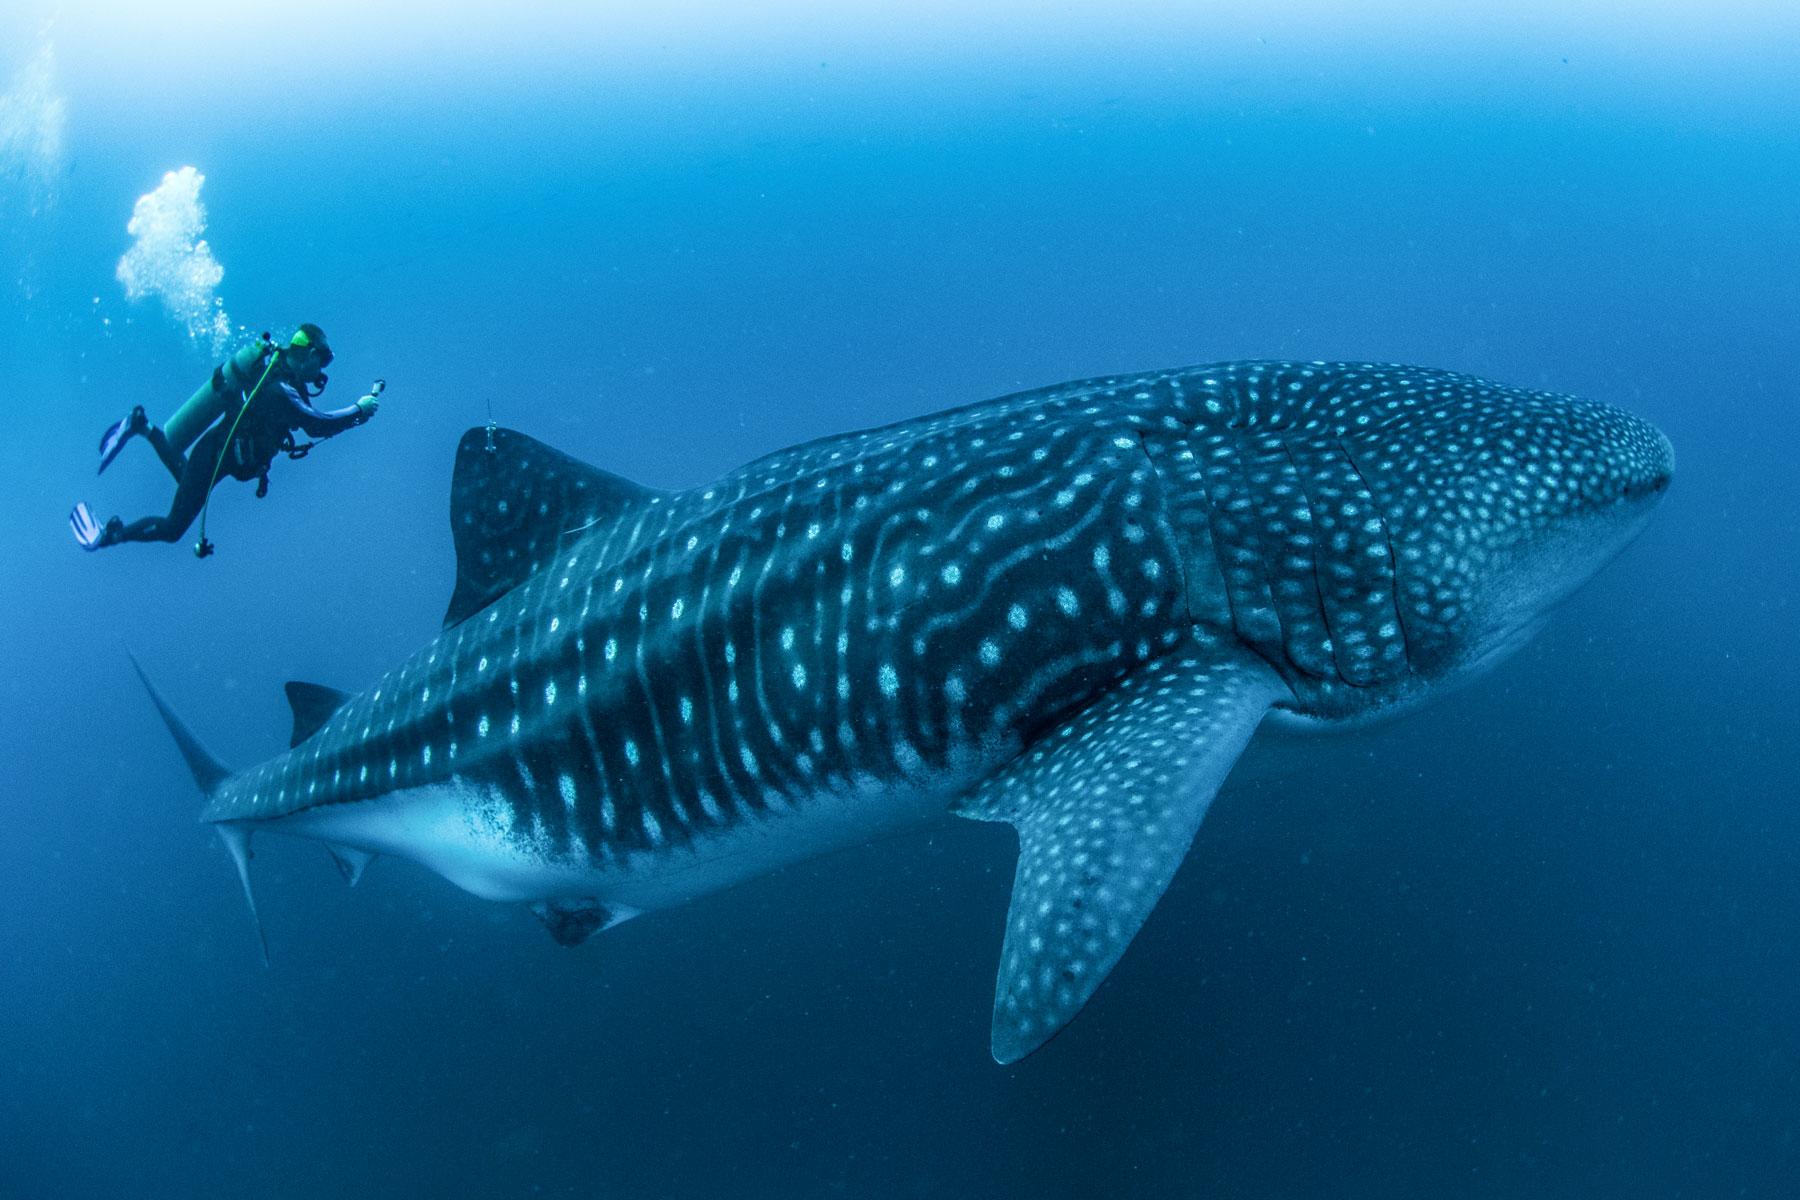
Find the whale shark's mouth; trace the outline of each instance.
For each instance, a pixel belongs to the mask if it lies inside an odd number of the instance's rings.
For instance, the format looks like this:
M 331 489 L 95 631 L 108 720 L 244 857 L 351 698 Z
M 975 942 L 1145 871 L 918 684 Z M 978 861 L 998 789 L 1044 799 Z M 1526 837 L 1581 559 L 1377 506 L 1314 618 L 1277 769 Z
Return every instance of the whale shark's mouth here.
M 1609 494 L 1585 497 L 1574 509 L 1574 515 L 1603 516 L 1624 507 L 1636 505 L 1654 506 L 1673 484 L 1672 461 L 1665 459 L 1664 463 L 1620 481 L 1615 490 Z
M 1623 440 L 1601 469 L 1611 477 L 1598 485 L 1591 483 L 1570 492 L 1568 507 L 1561 516 L 1603 516 L 1620 508 L 1639 505 L 1651 508 L 1672 485 L 1674 462 L 1673 446 L 1663 433 L 1647 423 L 1627 416 L 1634 427 L 1633 434 Z
M 1550 614 L 1547 610 L 1522 621 L 1503 631 L 1486 644 L 1456 672 L 1462 681 L 1473 682 L 1509 658 L 1536 636 L 1548 622 Z
M 1563 518 L 1557 530 L 1523 545 L 1517 563 L 1491 585 L 1486 628 L 1473 636 L 1471 652 L 1454 674 L 1474 679 L 1511 655 L 1540 631 L 1553 612 L 1624 552 L 1646 528 L 1661 495 L 1670 485 L 1669 472 L 1664 471 L 1627 491 L 1611 504 L 1594 506 Z

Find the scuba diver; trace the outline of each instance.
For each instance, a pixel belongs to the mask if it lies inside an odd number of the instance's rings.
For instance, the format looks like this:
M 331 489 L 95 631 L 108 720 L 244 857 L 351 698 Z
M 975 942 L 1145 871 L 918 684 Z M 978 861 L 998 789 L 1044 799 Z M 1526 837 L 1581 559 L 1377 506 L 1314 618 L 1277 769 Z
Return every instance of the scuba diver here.
M 101 525 L 84 502 L 75 505 L 69 520 L 79 546 L 90 551 L 129 541 L 178 541 L 199 515 L 202 532 L 194 553 L 204 559 L 215 549 L 205 536 L 205 515 L 213 488 L 224 477 L 257 482 L 257 497 L 267 495 L 268 469 L 280 452 L 298 460 L 316 443 L 295 443 L 295 429 L 322 440 L 370 420 L 386 383 L 378 379 L 367 394 L 343 409 L 321 410 L 310 402 L 324 390 L 333 356 L 323 331 L 315 324 L 302 324 L 286 346 L 277 346 L 266 333 L 214 369 L 211 376 L 160 429 L 149 421 L 142 405 L 106 430 L 100 441 L 100 472 L 104 472 L 131 438 L 142 435 L 177 482 L 175 495 L 167 516 L 149 516 L 128 524 L 116 515 Z

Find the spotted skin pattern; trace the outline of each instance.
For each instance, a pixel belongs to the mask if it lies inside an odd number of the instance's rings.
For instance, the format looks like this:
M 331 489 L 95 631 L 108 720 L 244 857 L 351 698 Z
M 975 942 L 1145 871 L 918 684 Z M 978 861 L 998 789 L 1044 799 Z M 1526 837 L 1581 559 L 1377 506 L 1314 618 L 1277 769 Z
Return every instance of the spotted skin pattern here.
M 821 442 L 767 458 L 710 487 L 672 497 L 659 495 L 577 539 L 523 584 L 455 627 L 336 714 L 300 748 L 231 779 L 209 806 L 210 819 L 264 819 L 457 779 L 494 798 L 483 817 L 544 854 L 606 864 L 691 841 L 705 832 L 858 780 L 901 781 L 1009 755 L 1046 724 L 1176 643 L 1185 621 L 1174 532 L 1157 508 L 1158 479 L 1128 421 L 1092 395 L 1077 393 L 1028 405 L 980 406 L 901 427 Z
M 991 1048 L 1002 1064 L 1018 1060 L 1067 1024 L 1111 969 L 1174 875 L 1218 789 L 1268 706 L 1281 694 L 1280 682 L 1260 660 L 1225 647 L 1189 644 L 1136 673 L 1029 749 L 1003 772 L 980 784 L 959 808 L 966 815 L 1017 824 L 1021 848 L 1002 951 Z
M 1334 722 L 1393 712 L 1505 651 L 1639 529 L 1673 469 L 1667 442 L 1651 426 L 1607 406 L 1419 368 L 1351 364 L 1227 363 L 1059 385 L 780 451 L 703 488 L 663 494 L 594 470 L 510 430 L 472 430 L 459 453 L 452 514 L 460 571 L 446 630 L 288 752 L 216 785 L 203 815 L 240 836 L 264 827 L 422 861 L 477 894 L 536 903 L 562 941 L 618 920 L 947 809 L 1017 825 L 1023 851 L 996 1006 L 995 1054 L 1010 1062 L 1055 1032 L 1092 993 L 1166 886 L 1211 798 L 1266 711 Z

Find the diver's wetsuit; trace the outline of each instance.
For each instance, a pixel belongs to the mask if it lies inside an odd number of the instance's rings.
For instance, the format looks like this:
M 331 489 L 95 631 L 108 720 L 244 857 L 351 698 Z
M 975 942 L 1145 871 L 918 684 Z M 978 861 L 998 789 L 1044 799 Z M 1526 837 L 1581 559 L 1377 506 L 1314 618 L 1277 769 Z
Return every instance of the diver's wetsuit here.
M 319 410 L 306 397 L 304 388 L 280 360 L 275 363 L 258 390 L 253 388 L 261 369 L 261 356 L 238 355 L 213 375 L 215 393 L 254 394 L 247 411 L 238 417 L 243 402 L 227 403 L 184 459 L 176 446 L 180 413 L 162 430 L 149 430 L 145 435 L 178 484 L 168 515 L 146 517 L 108 532 L 103 544 L 133 541 L 178 541 L 204 507 L 211 483 L 230 477 L 243 481 L 260 480 L 296 429 L 313 438 L 327 438 L 366 421 L 365 411 L 356 404 L 338 410 Z M 239 390 L 232 386 L 247 378 L 250 384 Z M 254 363 L 256 374 L 242 369 Z

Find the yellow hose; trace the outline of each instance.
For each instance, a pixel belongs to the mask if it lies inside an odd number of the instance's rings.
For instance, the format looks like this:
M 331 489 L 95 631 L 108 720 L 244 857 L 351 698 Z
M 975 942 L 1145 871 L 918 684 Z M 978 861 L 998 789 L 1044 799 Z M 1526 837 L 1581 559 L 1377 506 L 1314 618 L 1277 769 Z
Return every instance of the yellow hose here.
M 280 348 L 273 348 L 269 361 L 257 383 L 246 397 L 222 444 L 209 481 L 206 498 L 202 508 L 199 538 L 193 549 L 197 557 L 204 558 L 210 554 L 211 549 L 206 537 L 207 519 L 209 513 L 211 496 L 225 457 L 230 448 L 235 431 L 282 352 Z

